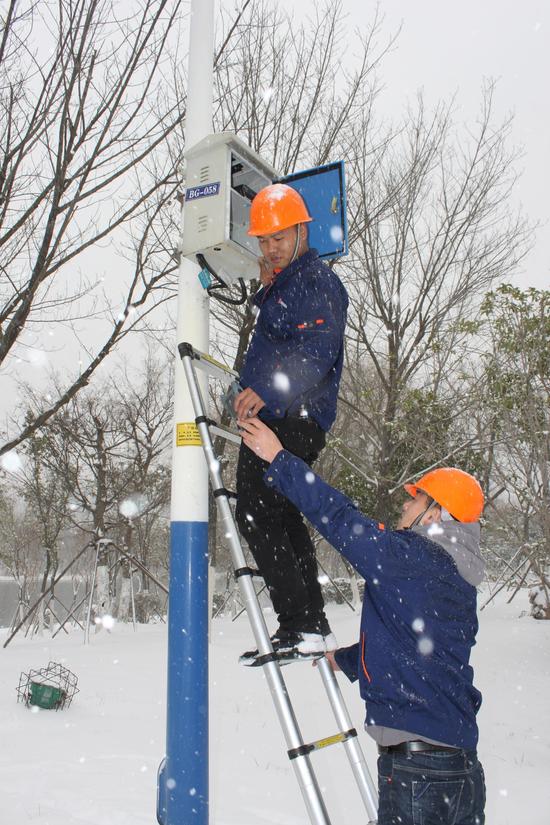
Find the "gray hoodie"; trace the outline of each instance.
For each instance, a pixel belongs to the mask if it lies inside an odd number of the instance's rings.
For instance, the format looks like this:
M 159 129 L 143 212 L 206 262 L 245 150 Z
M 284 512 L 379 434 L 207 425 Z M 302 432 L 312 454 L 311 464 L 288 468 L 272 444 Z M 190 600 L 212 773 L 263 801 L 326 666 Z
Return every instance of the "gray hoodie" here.
M 453 559 L 461 576 L 470 584 L 477 587 L 483 579 L 485 571 L 485 566 L 480 551 L 480 523 L 463 523 L 454 521 L 443 521 L 426 526 L 412 527 L 413 531 L 441 546 Z

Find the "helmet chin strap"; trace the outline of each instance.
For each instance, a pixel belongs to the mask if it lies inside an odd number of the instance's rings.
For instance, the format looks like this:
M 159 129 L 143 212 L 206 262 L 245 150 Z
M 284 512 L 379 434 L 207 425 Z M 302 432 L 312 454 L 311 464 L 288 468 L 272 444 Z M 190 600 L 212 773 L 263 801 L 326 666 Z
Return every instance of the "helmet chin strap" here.
M 290 263 L 294 262 L 298 256 L 298 251 L 300 243 L 300 230 L 301 224 L 296 224 L 296 228 L 297 232 L 295 246 L 293 254 Z
M 432 497 L 424 511 L 419 514 L 407 529 L 411 529 L 416 526 L 419 526 L 422 520 L 426 514 L 436 502 Z

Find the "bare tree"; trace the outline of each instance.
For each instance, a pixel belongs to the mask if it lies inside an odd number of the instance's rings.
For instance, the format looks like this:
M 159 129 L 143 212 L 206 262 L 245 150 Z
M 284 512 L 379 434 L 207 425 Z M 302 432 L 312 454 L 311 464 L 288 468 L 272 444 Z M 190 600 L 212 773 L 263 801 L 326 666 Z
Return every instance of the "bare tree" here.
M 47 459 L 43 461 L 49 450 L 48 435 L 34 433 L 25 443 L 23 468 L 16 482 L 17 488 L 27 508 L 27 515 L 36 526 L 41 554 L 43 558 L 40 586 L 38 596 L 46 594 L 47 590 L 52 590 L 49 602 L 44 599 L 40 602 L 39 621 L 43 626 L 46 607 L 55 615 L 55 609 L 51 602 L 54 597 L 52 585 L 58 571 L 63 531 L 68 527 L 67 505 L 69 494 L 56 468 L 52 468 Z
M 159 362 L 149 350 L 139 378 L 126 370 L 122 379 L 114 382 L 114 395 L 120 409 L 122 426 L 128 434 L 127 453 L 132 490 L 128 491 L 122 510 L 127 522 L 123 538 L 124 550 L 137 558 L 141 566 L 141 608 L 146 611 L 148 601 L 155 603 L 155 594 L 150 594 L 150 579 L 145 571 L 154 568 L 155 573 L 167 569 L 168 542 L 167 527 L 170 496 L 170 439 L 172 419 L 172 399 L 173 393 L 171 363 Z M 121 578 L 116 615 L 120 620 L 128 615 L 129 582 L 132 572 L 130 559 L 126 555 L 121 559 L 120 570 Z
M 174 88 L 173 71 L 185 5 L 181 0 L 145 0 L 129 5 L 118 0 L 61 0 L 57 3 L 10 0 L 0 23 L 0 367 L 7 376 L 17 372 L 17 364 L 44 350 L 41 335 L 54 324 L 72 328 L 71 345 L 78 344 L 86 354 L 80 366 L 55 384 L 56 390 L 30 420 L 12 420 L 10 436 L 0 448 L 2 454 L 25 440 L 87 384 L 95 370 L 128 332 L 143 325 L 144 317 L 172 295 L 169 276 L 178 268 L 165 216 L 179 185 L 176 170 L 181 155 L 182 127 L 185 110 L 185 88 Z M 226 47 L 242 13 L 238 11 L 217 58 Z M 78 333 L 77 321 L 88 318 L 85 336 Z M 101 274 L 105 267 L 114 275 L 104 287 Z M 102 332 L 90 335 L 90 323 L 95 317 Z M 108 256 L 104 263 L 98 263 L 98 254 Z
M 482 296 L 494 281 L 513 271 L 526 251 L 529 231 L 523 219 L 509 212 L 508 197 L 516 178 L 514 170 L 515 153 L 508 148 L 509 121 L 495 126 L 492 111 L 492 87 L 486 88 L 477 129 L 457 134 L 450 106 L 439 106 L 431 116 L 420 99 L 404 125 L 379 149 L 359 126 L 354 134 L 356 153 L 349 186 L 354 244 L 345 275 L 351 301 L 348 342 L 348 385 L 344 391 L 357 399 L 354 408 L 368 441 L 368 474 L 375 482 L 374 511 L 383 521 L 392 516 L 394 491 L 413 474 L 430 466 L 430 459 L 451 461 L 474 442 L 467 434 L 461 442 L 459 420 L 471 400 L 460 391 L 459 383 L 468 370 L 466 354 L 470 320 L 475 319 Z M 431 456 L 422 451 L 430 439 L 437 443 L 438 432 L 455 432 L 446 449 L 445 438 Z M 417 437 L 429 421 L 430 425 L 422 438 Z

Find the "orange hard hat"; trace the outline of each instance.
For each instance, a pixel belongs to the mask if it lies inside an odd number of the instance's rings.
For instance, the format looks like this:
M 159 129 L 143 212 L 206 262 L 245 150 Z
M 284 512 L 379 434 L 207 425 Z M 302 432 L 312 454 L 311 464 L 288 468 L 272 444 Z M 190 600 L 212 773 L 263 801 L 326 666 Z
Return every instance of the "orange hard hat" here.
M 312 220 L 302 197 L 296 190 L 285 184 L 277 183 L 268 186 L 261 190 L 253 199 L 250 210 L 250 223 L 248 235 L 255 236 L 269 235 L 298 224 L 308 222 Z
M 438 468 L 427 473 L 414 484 L 404 484 L 405 489 L 412 497 L 416 497 L 419 490 L 425 493 L 446 510 L 456 519 L 461 522 L 475 522 L 479 520 L 484 506 L 484 496 L 480 485 L 476 479 L 468 473 L 457 468 Z

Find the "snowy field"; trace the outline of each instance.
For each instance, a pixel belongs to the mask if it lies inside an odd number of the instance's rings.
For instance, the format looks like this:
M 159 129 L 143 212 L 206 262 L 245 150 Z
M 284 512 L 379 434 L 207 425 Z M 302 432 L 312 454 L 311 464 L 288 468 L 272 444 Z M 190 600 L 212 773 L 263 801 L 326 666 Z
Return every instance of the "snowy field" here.
M 156 774 L 165 744 L 165 684 L 166 626 L 158 626 L 120 627 L 93 636 L 90 646 L 83 646 L 81 633 L 29 641 L 18 637 L 0 654 L 0 825 L 153 825 L 155 821 Z M 481 614 L 481 628 L 473 661 L 485 700 L 479 716 L 481 731 L 480 755 L 485 767 L 488 791 L 487 825 L 549 825 L 550 815 L 550 623 L 519 615 L 527 608 L 526 598 L 519 596 L 508 606 L 503 596 Z M 224 618 L 212 623 L 211 690 L 211 825 L 306 825 L 307 818 L 296 780 L 284 752 L 284 745 L 262 672 L 239 667 L 236 656 L 251 643 L 245 617 L 234 623 Z M 63 663 L 78 675 L 80 691 L 69 710 L 33 712 L 15 701 L 20 672 L 44 666 L 51 660 Z M 333 825 L 359 825 L 367 821 L 342 748 L 335 746 L 311 757 L 324 791 Z M 336 732 L 318 673 L 307 663 L 286 667 L 284 673 L 306 741 Z M 345 607 L 329 607 L 329 617 L 342 645 L 353 641 L 359 619 Z M 365 712 L 354 688 L 341 676 L 341 684 L 351 715 L 359 729 Z M 361 739 L 371 769 L 375 774 L 375 748 L 364 732 Z

